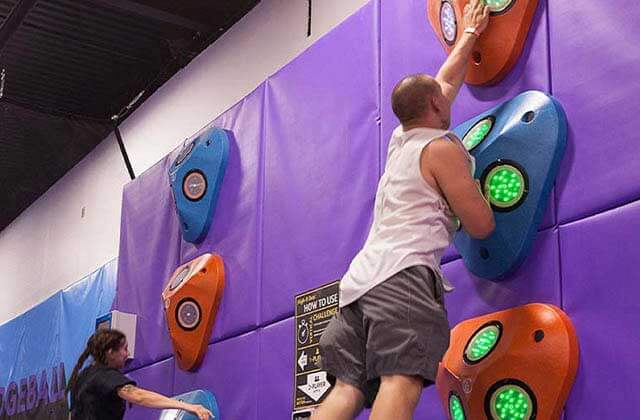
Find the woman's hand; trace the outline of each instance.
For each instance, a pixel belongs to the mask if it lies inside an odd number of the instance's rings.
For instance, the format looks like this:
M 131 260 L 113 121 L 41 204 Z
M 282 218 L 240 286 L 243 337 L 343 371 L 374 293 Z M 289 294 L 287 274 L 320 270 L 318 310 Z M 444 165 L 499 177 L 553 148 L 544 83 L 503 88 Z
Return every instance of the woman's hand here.
M 190 404 L 187 409 L 187 411 L 191 412 L 197 416 L 199 420 L 207 420 L 215 418 L 213 415 L 209 410 L 204 407 L 200 405 Z

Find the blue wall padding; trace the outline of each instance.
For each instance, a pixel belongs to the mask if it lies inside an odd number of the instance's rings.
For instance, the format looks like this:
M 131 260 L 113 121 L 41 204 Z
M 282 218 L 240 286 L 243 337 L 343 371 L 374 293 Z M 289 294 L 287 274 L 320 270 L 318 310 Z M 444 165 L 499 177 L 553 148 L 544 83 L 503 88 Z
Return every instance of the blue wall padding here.
M 210 391 L 199 389 L 175 396 L 173 398 L 187 403 L 199 405 L 209 410 L 212 414 L 215 420 L 222 420 L 216 399 L 214 395 Z M 198 420 L 198 417 L 194 414 L 183 410 L 178 412 L 177 416 L 174 414 L 176 410 L 166 410 L 161 413 L 160 420 L 186 420 Z M 166 413 L 166 417 L 162 416 Z
M 95 329 L 95 319 L 110 310 L 115 295 L 117 262 L 113 260 L 81 280 L 60 291 L 21 315 L 5 323 L 0 326 L 0 387 L 5 387 L 9 381 L 20 379 L 26 375 L 37 374 L 39 380 L 42 369 L 46 369 L 50 372 L 51 367 L 64 363 L 68 379 L 77 359 L 85 346 L 87 338 Z
M 60 342 L 63 349 L 65 368 L 69 376 L 78 357 L 85 347 L 87 338 L 95 331 L 95 319 L 109 312 L 114 302 L 116 293 L 118 260 L 112 260 L 80 281 L 73 284 L 62 291 L 61 301 L 62 305 L 60 331 Z
M 486 138 L 470 152 L 476 157 L 475 178 L 483 182 L 482 176 L 496 161 L 513 162 L 524 172 L 528 182 L 528 190 L 522 202 L 516 207 L 507 211 L 494 211 L 496 229 L 487 239 L 472 239 L 463 229 L 456 234 L 455 243 L 468 269 L 477 276 L 493 280 L 503 279 L 517 269 L 529 253 L 535 237 L 566 147 L 567 125 L 565 114 L 560 104 L 551 97 L 537 91 L 528 91 L 459 125 L 454 130 L 461 140 L 468 131 L 480 121 L 492 117 L 496 120 Z M 533 111 L 532 121 L 523 119 Z
M 198 243 L 206 236 L 215 213 L 219 194 L 227 165 L 229 152 L 229 145 L 233 140 L 233 133 L 216 127 L 212 127 L 187 140 L 169 170 L 169 177 L 178 214 L 183 237 L 187 242 Z M 191 198 L 184 193 L 184 185 L 186 177 L 196 171 L 204 178 L 206 187 L 201 198 L 196 199 Z

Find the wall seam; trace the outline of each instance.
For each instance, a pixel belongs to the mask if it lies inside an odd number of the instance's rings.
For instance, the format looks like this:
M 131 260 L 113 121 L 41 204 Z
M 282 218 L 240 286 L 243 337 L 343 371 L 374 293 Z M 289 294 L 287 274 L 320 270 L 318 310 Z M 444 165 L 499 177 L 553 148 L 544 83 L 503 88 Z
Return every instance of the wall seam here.
M 266 120 L 265 115 L 267 110 L 268 98 L 267 99 L 270 76 L 264 82 L 260 127 L 259 161 L 259 167 L 258 171 L 259 175 L 258 200 L 258 208 L 257 221 L 258 225 L 257 252 L 257 281 L 258 297 L 256 307 L 256 315 L 255 323 L 258 327 L 261 323 L 263 291 L 262 289 L 263 283 L 263 257 L 264 211 L 264 207 L 266 183 L 266 159 L 265 155 L 266 145 Z
M 381 19 L 381 0 L 374 0 L 375 2 L 374 10 L 376 14 L 376 27 L 377 55 L 376 59 L 377 69 L 377 91 L 378 97 L 376 122 L 378 130 L 378 180 L 382 175 L 383 144 L 382 137 L 382 64 L 381 59 L 382 51 L 381 40 L 382 36 L 381 34 L 382 30 Z
M 550 94 L 553 95 L 553 85 L 552 68 L 551 61 L 552 63 L 551 48 L 551 34 L 549 10 L 549 3 L 547 0 L 545 3 L 545 13 L 547 36 L 547 56 L 548 78 L 548 86 Z
M 590 218 L 622 208 L 632 205 L 640 204 L 640 196 L 638 198 L 620 203 L 612 205 L 609 207 L 600 208 L 581 216 L 578 216 L 574 218 L 571 218 L 561 223 L 557 222 L 559 226 L 567 226 Z
M 554 225 L 553 229 L 557 234 L 557 262 L 558 266 L 559 294 L 560 306 L 564 311 L 564 289 L 563 274 L 562 259 L 559 216 L 559 205 L 557 189 L 557 183 L 554 182 L 553 192 L 554 208 Z M 552 56 L 551 53 L 551 35 L 550 18 L 549 1 L 544 1 L 545 11 L 546 33 L 547 37 L 546 41 L 547 51 L 547 65 L 548 87 L 550 95 L 553 96 Z
M 263 253 L 264 247 L 263 243 L 264 229 L 264 209 L 266 182 L 266 156 L 265 152 L 266 148 L 266 117 L 268 102 L 268 98 L 269 82 L 272 76 L 268 76 L 263 83 L 264 84 L 262 102 L 262 108 L 260 126 L 259 165 L 258 218 L 258 225 L 257 252 L 258 256 L 257 267 L 258 294 L 256 314 L 256 327 L 250 331 L 256 331 L 258 347 L 258 355 L 255 359 L 256 367 L 256 373 L 254 379 L 254 389 L 258 390 L 259 382 L 259 376 L 260 360 L 262 356 L 262 334 L 259 326 L 261 322 L 262 316 L 263 282 Z M 255 417 L 258 418 L 259 408 L 259 398 L 255 398 Z

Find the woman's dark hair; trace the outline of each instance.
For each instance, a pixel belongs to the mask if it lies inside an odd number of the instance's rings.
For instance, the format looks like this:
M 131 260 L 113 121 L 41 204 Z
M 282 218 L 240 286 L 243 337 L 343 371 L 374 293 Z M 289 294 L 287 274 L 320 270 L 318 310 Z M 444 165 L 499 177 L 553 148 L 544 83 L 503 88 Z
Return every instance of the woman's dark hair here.
M 79 358 L 73 370 L 65 391 L 65 395 L 69 393 L 77 380 L 78 375 L 86 360 L 90 355 L 98 364 L 107 365 L 106 355 L 109 350 L 116 351 L 120 349 L 125 344 L 126 338 L 125 334 L 117 330 L 111 329 L 105 329 L 95 332 L 88 340 L 85 349 Z

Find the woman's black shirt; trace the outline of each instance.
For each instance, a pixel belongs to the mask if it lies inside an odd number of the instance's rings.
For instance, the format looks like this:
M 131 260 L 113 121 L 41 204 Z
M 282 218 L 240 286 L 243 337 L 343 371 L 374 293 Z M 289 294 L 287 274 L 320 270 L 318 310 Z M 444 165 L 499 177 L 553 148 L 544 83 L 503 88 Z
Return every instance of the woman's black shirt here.
M 115 420 L 122 419 L 126 408 L 125 401 L 118 396 L 117 391 L 125 385 L 136 383 L 116 369 L 98 365 L 92 365 L 81 371 L 75 384 L 71 391 L 71 418 L 75 420 Z

